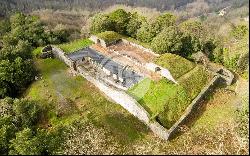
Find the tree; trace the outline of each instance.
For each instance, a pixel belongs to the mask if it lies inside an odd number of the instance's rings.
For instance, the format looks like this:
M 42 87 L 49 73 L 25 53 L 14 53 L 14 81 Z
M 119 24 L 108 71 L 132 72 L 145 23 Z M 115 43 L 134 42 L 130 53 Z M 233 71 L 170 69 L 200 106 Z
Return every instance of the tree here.
M 1 100 L 0 101 L 0 153 L 3 154 L 8 154 L 9 144 L 10 139 L 11 139 L 15 136 L 16 128 L 12 123 L 14 114 L 13 109 L 13 100 L 10 98 L 6 98 Z
M 180 24 L 180 29 L 183 34 L 184 39 L 183 42 L 185 42 L 185 45 L 182 50 L 187 52 L 188 53 L 192 53 L 200 51 L 202 51 L 203 45 L 204 44 L 203 41 L 205 37 L 204 28 L 201 22 L 188 20 Z
M 1 86 L 0 91 L 0 97 L 2 98 L 6 96 L 14 96 L 16 95 L 34 79 L 34 71 L 33 63 L 29 60 L 23 60 L 22 58 L 18 57 L 13 61 L 15 62 L 11 62 L 8 60 L 1 60 L 0 63 L 0 82 Z
M 122 9 L 118 9 L 113 12 L 109 14 L 109 19 L 113 21 L 114 25 L 114 31 L 118 32 L 120 34 L 126 34 L 126 31 L 127 25 L 130 19 L 129 16 L 130 18 L 130 13 L 128 13 Z
M 11 145 L 10 147 L 11 149 L 9 154 L 14 154 L 14 155 L 18 154 L 23 155 L 38 155 L 42 153 L 42 151 L 43 147 L 39 145 L 41 144 L 37 137 L 34 136 L 34 134 L 31 129 L 27 128 L 26 128 L 21 131 L 17 133 L 16 134 L 16 138 L 11 140 Z
M 176 19 L 177 18 L 173 15 L 169 13 L 165 13 L 157 17 L 155 23 L 154 21 L 154 25 L 156 32 L 156 34 L 160 33 L 164 28 L 175 25 Z
M 26 99 L 16 99 L 6 98 L 0 100 L 0 154 L 41 154 L 45 155 L 49 154 L 53 154 L 60 149 L 61 143 L 63 143 L 63 139 L 64 135 L 66 129 L 62 126 L 56 126 L 51 129 L 37 129 L 36 127 L 38 119 L 42 112 L 43 111 L 39 104 L 35 101 L 30 100 Z
M 5 124 L 1 126 L 0 129 L 0 153 L 2 154 L 6 154 L 6 155 L 8 154 L 9 146 L 10 142 L 9 141 L 13 138 L 15 137 L 16 127 L 12 124 Z
M 171 27 L 167 27 L 155 37 L 152 41 L 151 45 L 153 50 L 158 53 L 162 54 L 167 52 L 172 53 L 180 53 L 180 52 L 182 45 L 182 35 L 179 30 L 175 27 L 173 26 L 169 26 Z
M 41 112 L 41 107 L 34 101 L 32 101 L 24 99 L 18 100 L 19 99 L 15 100 L 13 106 L 14 104 L 13 109 L 15 113 L 16 120 L 18 121 L 18 127 L 30 127 L 34 125 L 38 122 L 39 116 L 42 111 Z
M 7 19 L 3 20 L 1 20 L 0 23 L 0 40 L 2 37 L 3 36 L 11 30 L 10 21 Z
M 140 29 L 138 29 L 136 36 L 139 41 L 148 43 L 152 41 L 152 40 L 156 35 L 156 33 L 152 24 L 150 24 L 147 22 L 143 22 L 143 23 Z
M 96 14 L 91 20 L 91 27 L 90 29 L 91 33 L 95 34 L 106 31 L 111 31 L 112 29 L 113 22 L 110 19 L 107 15 L 101 14 Z
M 143 22 L 147 22 L 146 21 L 145 17 L 138 15 L 137 11 L 136 13 L 132 13 L 129 21 L 127 25 L 127 30 L 126 28 L 127 35 L 132 36 L 130 37 L 136 38 L 137 30 L 140 29 Z
M 18 40 L 28 41 L 31 45 L 37 47 L 37 46 L 41 46 L 44 44 L 39 40 L 44 39 L 45 35 L 46 37 L 45 32 L 43 26 L 43 24 L 39 21 L 38 17 L 32 16 L 27 16 L 21 13 L 16 13 L 18 14 L 15 14 L 10 17 L 11 27 L 11 32 L 12 36 Z
M 0 51 L 0 60 L 8 60 L 13 61 L 18 57 L 20 57 L 25 60 L 27 59 L 31 59 L 32 57 L 31 52 L 32 48 L 30 44 L 26 41 L 21 40 L 17 41 L 17 43 L 13 45 L 13 44 L 11 45 L 12 36 L 5 36 L 4 39 L 4 43 L 3 47 Z

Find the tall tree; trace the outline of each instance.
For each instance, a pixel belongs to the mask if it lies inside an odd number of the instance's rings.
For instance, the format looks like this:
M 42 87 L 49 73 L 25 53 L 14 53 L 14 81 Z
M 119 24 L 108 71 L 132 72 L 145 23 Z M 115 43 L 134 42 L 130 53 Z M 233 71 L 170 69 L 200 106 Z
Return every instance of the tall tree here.
M 95 34 L 98 33 L 106 31 L 108 31 L 112 30 L 113 23 L 109 18 L 107 15 L 101 14 L 96 14 L 91 20 L 91 27 L 90 29 L 91 33 Z
M 134 13 L 132 13 L 129 21 L 127 25 L 126 31 L 128 36 L 130 36 L 134 38 L 136 38 L 137 30 L 140 29 L 143 22 L 146 22 L 146 18 L 142 16 L 141 16 L 136 12 Z
M 167 52 L 172 53 L 180 53 L 181 48 L 182 46 L 182 41 L 181 43 L 182 38 L 182 36 L 181 32 L 178 30 L 179 29 L 173 26 L 169 26 L 171 27 L 167 27 L 155 37 L 152 41 L 151 45 L 153 50 L 158 53 L 162 54 Z
M 128 13 L 124 10 L 122 9 L 118 9 L 113 12 L 109 14 L 109 18 L 114 22 L 114 31 L 115 31 L 121 34 L 126 34 L 126 31 L 127 25 L 129 21 L 130 13 Z

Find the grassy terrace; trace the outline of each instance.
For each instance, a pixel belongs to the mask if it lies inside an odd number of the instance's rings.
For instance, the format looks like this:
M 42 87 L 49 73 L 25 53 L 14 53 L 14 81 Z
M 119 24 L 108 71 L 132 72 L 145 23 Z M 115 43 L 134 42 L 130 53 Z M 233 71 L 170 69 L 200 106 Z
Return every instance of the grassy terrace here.
M 42 124 L 44 126 L 50 124 L 53 126 L 60 124 L 69 124 L 76 120 L 80 120 L 87 119 L 98 127 L 106 128 L 110 136 L 116 138 L 119 143 L 124 144 L 128 144 L 136 139 L 143 137 L 148 132 L 146 126 L 120 106 L 107 100 L 97 88 L 81 76 L 71 76 L 68 72 L 66 65 L 57 59 L 37 59 L 35 63 L 42 77 L 43 78 L 36 81 L 32 84 L 24 95 L 25 97 L 40 101 L 49 111 Z
M 103 32 L 96 34 L 96 36 L 102 39 L 107 43 L 109 43 L 117 40 L 122 38 L 122 35 L 119 34 L 113 31 L 107 31 Z
M 177 59 L 176 65 L 179 65 L 180 70 L 174 67 L 174 62 L 171 62 L 172 68 L 168 68 L 175 77 L 180 77 L 177 80 L 179 84 L 175 84 L 171 82 L 164 78 L 157 82 L 151 80 L 147 78 L 142 81 L 138 84 L 128 90 L 128 93 L 135 97 L 140 104 L 149 112 L 152 118 L 157 117 L 164 127 L 169 128 L 180 118 L 184 111 L 194 98 L 198 95 L 201 90 L 208 82 L 211 78 L 211 75 L 201 66 L 196 66 L 190 62 L 182 58 Z M 182 59 L 183 63 L 181 67 L 178 61 Z M 177 56 L 173 55 L 175 59 Z M 185 70 L 181 69 L 187 67 Z M 162 66 L 166 67 L 163 63 Z M 172 55 L 171 53 L 166 55 Z M 165 62 L 168 62 L 167 58 Z M 158 61 L 163 59 L 160 58 Z M 162 56 L 165 58 L 167 56 Z M 170 58 L 170 56 L 167 57 Z
M 65 53 L 71 53 L 75 51 L 91 45 L 92 44 L 94 43 L 91 40 L 87 39 L 78 39 L 80 40 L 76 40 L 71 42 L 58 45 L 57 46 L 62 49 Z
M 191 62 L 180 56 L 174 54 L 168 53 L 166 53 L 157 58 L 156 59 L 154 62 L 159 65 L 163 67 L 168 69 L 171 73 L 175 79 L 176 79 L 193 69 L 196 66 L 195 63 Z

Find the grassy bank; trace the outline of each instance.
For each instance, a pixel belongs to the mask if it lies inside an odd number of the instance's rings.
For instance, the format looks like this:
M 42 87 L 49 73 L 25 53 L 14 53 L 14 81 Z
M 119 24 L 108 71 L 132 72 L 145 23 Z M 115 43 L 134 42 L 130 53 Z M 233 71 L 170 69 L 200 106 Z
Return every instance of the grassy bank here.
M 197 66 L 197 67 L 179 79 L 178 82 L 180 84 L 175 84 L 171 82 L 164 78 L 157 82 L 152 81 L 148 78 L 142 81 L 137 85 L 130 89 L 129 89 L 128 93 L 135 97 L 142 106 L 151 114 L 152 118 L 158 118 L 161 123 L 167 128 L 170 128 L 180 117 L 183 113 L 186 108 L 199 93 L 202 89 L 208 82 L 211 78 L 208 72 L 201 66 Z M 149 87 L 147 91 L 139 89 L 137 88 L 146 88 L 148 85 L 149 82 Z

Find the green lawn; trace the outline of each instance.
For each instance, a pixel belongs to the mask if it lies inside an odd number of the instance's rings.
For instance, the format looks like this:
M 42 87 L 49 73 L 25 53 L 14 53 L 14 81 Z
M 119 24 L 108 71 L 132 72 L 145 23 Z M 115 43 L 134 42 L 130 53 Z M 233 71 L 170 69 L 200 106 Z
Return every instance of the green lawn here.
M 67 71 L 68 69 L 65 64 L 57 59 L 37 59 L 35 63 L 37 67 L 41 74 L 42 78 L 34 82 L 28 89 L 24 95 L 25 97 L 40 101 L 42 101 L 43 106 L 49 108 L 49 112 L 45 121 L 53 126 L 60 124 L 65 124 L 67 125 L 71 123 L 75 120 L 81 120 L 82 118 L 86 118 L 93 123 L 98 127 L 104 128 L 109 132 L 111 136 L 117 139 L 117 141 L 123 144 L 131 143 L 133 141 L 144 136 L 148 131 L 146 126 L 119 105 L 116 104 L 109 101 L 100 93 L 98 89 L 85 79 L 80 76 L 71 76 Z
M 156 58 L 154 62 L 158 65 L 168 69 L 171 73 L 175 79 L 176 79 L 183 75 L 194 68 L 196 66 L 194 62 L 189 61 L 182 57 L 174 54 L 168 53 L 161 55 L 160 57 Z
M 197 67 L 184 76 L 179 79 L 178 82 L 180 84 L 175 84 L 171 82 L 166 79 L 163 79 L 157 82 L 151 80 L 147 78 L 142 81 L 138 84 L 128 90 L 128 93 L 135 97 L 142 106 L 151 114 L 152 118 L 158 117 L 159 121 L 167 128 L 170 128 L 180 117 L 184 111 L 191 102 L 199 93 L 203 87 L 207 84 L 211 77 L 201 66 L 197 66 Z M 139 88 L 146 88 L 149 87 L 146 91 Z
M 83 48 L 91 45 L 92 44 L 94 43 L 91 40 L 87 39 L 80 39 L 78 40 L 77 40 L 70 42 L 62 44 L 56 45 L 60 48 L 66 53 L 70 53 Z

